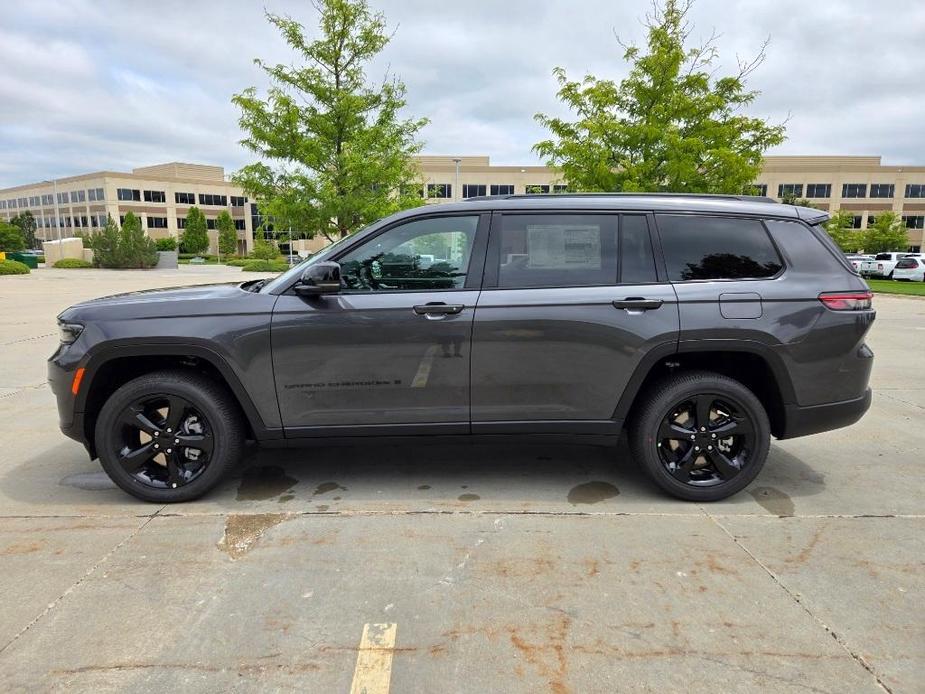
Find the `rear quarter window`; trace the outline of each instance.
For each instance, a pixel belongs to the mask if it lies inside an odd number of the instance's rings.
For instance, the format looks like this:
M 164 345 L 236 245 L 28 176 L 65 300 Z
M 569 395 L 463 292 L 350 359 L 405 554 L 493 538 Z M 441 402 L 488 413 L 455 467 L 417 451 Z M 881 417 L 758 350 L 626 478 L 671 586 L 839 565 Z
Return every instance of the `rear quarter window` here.
M 657 215 L 657 222 L 670 281 L 756 279 L 773 277 L 783 269 L 783 263 L 762 223 L 758 220 L 735 218 L 683 215 Z

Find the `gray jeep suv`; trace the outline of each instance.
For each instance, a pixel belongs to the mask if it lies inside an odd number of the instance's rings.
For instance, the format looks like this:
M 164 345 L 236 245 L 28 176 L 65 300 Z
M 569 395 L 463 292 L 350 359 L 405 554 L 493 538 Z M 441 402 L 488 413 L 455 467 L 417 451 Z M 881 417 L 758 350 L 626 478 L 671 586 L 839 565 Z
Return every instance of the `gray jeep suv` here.
M 827 213 L 755 197 L 613 194 L 491 197 L 398 213 L 340 241 L 276 279 L 125 294 L 78 304 L 60 314 L 61 346 L 47 363 L 64 433 L 83 443 L 120 488 L 146 501 L 190 501 L 209 490 L 239 461 L 248 438 L 263 445 L 291 447 L 348 438 L 413 437 L 418 441 L 463 437 L 530 436 L 614 443 L 626 428 L 633 458 L 664 491 L 687 500 L 714 501 L 738 492 L 757 476 L 768 454 L 770 436 L 790 438 L 846 426 L 858 420 L 869 407 L 872 353 L 863 341 L 874 319 L 869 290 L 820 227 Z

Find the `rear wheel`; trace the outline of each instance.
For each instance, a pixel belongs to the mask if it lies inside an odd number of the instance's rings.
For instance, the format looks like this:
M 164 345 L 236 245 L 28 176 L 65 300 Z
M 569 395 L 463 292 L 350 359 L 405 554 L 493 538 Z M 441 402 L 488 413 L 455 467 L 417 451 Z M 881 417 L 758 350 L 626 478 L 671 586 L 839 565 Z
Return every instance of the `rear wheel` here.
M 152 373 L 135 379 L 120 387 L 103 406 L 96 427 L 96 446 L 102 466 L 112 480 L 126 492 L 146 501 L 168 503 L 192 500 L 209 491 L 241 459 L 244 443 L 244 425 L 236 403 L 224 387 L 200 375 L 181 371 Z
M 770 444 L 770 426 L 764 408 L 752 392 L 738 381 L 713 372 L 690 372 L 667 378 L 655 385 L 646 395 L 642 405 L 630 428 L 630 444 L 635 458 L 647 473 L 662 489 L 679 498 L 694 501 L 716 501 L 736 493 L 749 484 L 759 473 L 767 457 Z

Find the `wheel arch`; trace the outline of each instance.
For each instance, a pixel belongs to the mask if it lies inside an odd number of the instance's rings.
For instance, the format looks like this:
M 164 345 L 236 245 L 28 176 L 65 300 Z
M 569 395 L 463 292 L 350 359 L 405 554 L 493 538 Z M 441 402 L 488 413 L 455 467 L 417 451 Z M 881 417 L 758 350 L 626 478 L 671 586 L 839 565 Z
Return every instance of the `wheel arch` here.
M 725 375 L 742 383 L 753 392 L 765 408 L 775 437 L 783 436 L 786 428 L 785 405 L 795 402 L 794 389 L 782 360 L 772 349 L 760 343 L 749 341 L 717 340 L 680 342 L 676 350 L 658 349 L 647 355 L 631 378 L 615 410 L 614 419 L 625 422 L 630 418 L 639 401 L 653 384 L 666 375 L 694 370 L 706 370 Z
M 93 352 L 83 366 L 86 370 L 82 387 L 75 401 L 75 411 L 82 414 L 82 422 L 91 457 L 96 457 L 94 432 L 100 409 L 111 394 L 125 383 L 139 376 L 156 371 L 178 368 L 192 369 L 222 384 L 229 392 L 241 410 L 248 428 L 246 437 L 258 440 L 280 438 L 281 432 L 267 428 L 256 407 L 237 375 L 222 355 L 205 346 L 185 344 L 120 344 L 107 346 Z

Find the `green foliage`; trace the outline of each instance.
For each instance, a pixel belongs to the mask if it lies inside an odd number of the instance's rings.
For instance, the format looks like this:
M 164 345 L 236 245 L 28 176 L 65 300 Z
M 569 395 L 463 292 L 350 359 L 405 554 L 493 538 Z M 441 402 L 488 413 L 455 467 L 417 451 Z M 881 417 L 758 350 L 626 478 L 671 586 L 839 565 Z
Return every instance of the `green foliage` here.
M 811 200 L 804 198 L 799 198 L 792 193 L 787 193 L 782 196 L 781 201 L 783 204 L 787 204 L 804 207 L 815 208 L 815 206 Z
M 155 240 L 156 250 L 169 252 L 177 250 L 177 238 L 171 236 L 160 238 Z
M 79 258 L 64 258 L 54 263 L 53 267 L 59 269 L 86 269 L 94 267 L 92 263 Z
M 250 257 L 254 259 L 267 260 L 273 260 L 281 257 L 281 254 L 277 246 L 262 239 L 256 239 Z
M 590 191 L 659 191 L 739 194 L 748 189 L 760 171 L 764 151 L 784 141 L 784 127 L 741 113 L 759 94 L 746 88 L 746 79 L 765 59 L 764 45 L 752 62 L 740 63 L 736 75 L 714 78 L 718 50 L 714 47 L 715 35 L 698 47 L 685 46 L 692 29 L 686 17 L 690 5 L 674 0 L 657 3 L 649 20 L 646 50 L 625 45 L 624 59 L 629 63 L 629 75 L 618 83 L 587 74 L 581 81 L 570 81 L 561 66 L 553 71 L 559 85 L 558 97 L 578 118 L 574 121 L 538 113 L 534 118 L 551 132 L 551 137 L 536 144 L 534 150 L 560 169 L 571 189 Z
M 242 271 L 247 272 L 284 272 L 290 267 L 285 261 L 279 260 L 251 260 L 242 266 Z
M 331 241 L 348 234 L 379 218 L 399 210 L 424 204 L 412 190 L 421 188 L 420 175 L 411 158 L 422 149 L 417 137 L 427 119 L 402 119 L 398 113 L 406 105 L 404 83 L 390 75 L 379 84 L 368 84 L 364 69 L 391 41 L 383 15 L 371 12 L 365 0 L 318 0 L 320 38 L 310 41 L 303 26 L 290 18 L 267 13 L 267 20 L 278 29 L 298 59 L 291 64 L 272 64 L 255 60 L 273 82 L 264 100 L 259 97 L 256 88 L 248 88 L 231 99 L 240 110 L 239 124 L 245 134 L 242 144 L 264 160 L 244 167 L 232 179 L 256 200 L 262 213 L 271 216 L 277 229 L 291 228 L 310 238 L 319 232 Z
M 222 211 L 218 216 L 216 220 L 216 227 L 218 230 L 218 242 L 219 252 L 224 255 L 230 255 L 235 253 L 237 249 L 237 234 L 232 217 L 227 211 Z
M 20 262 L 11 260 L 2 260 L 0 263 L 0 275 L 14 275 L 29 274 L 30 270 L 28 266 Z
M 225 264 L 228 266 L 241 267 L 255 261 L 253 259 L 247 258 L 233 258 L 226 261 Z
M 25 243 L 22 230 L 18 227 L 0 220 L 0 251 L 6 251 L 11 252 L 23 250 L 25 247 Z
M 826 231 L 839 248 L 845 253 L 858 251 L 862 247 L 863 243 L 860 230 L 853 228 L 853 213 L 846 210 L 837 210 L 825 225 Z
M 120 268 L 149 268 L 157 264 L 157 255 L 155 242 L 147 236 L 142 227 L 140 218 L 131 212 L 127 212 L 122 225 L 119 242 L 119 250 Z
M 875 222 L 862 232 L 862 244 L 865 252 L 874 254 L 883 252 L 902 251 L 908 249 L 909 243 L 906 227 L 900 216 L 894 212 L 888 211 L 877 215 Z
M 205 252 L 209 247 L 209 242 L 207 224 L 204 214 L 196 207 L 191 207 L 188 211 L 186 221 L 186 225 L 180 236 L 180 248 L 185 253 L 197 254 Z
M 922 296 L 925 296 L 925 283 L 890 280 L 880 280 L 871 278 L 866 280 L 871 290 L 876 293 L 898 294 Z
M 94 254 L 93 265 L 105 268 L 146 268 L 154 266 L 157 262 L 156 246 L 154 241 L 146 236 L 142 228 L 140 219 L 131 212 L 127 212 L 121 230 L 110 216 L 101 231 L 87 237 L 85 243 L 89 245 Z
M 21 230 L 26 248 L 33 249 L 35 245 L 36 222 L 32 212 L 27 210 L 11 219 L 10 223 Z

